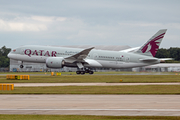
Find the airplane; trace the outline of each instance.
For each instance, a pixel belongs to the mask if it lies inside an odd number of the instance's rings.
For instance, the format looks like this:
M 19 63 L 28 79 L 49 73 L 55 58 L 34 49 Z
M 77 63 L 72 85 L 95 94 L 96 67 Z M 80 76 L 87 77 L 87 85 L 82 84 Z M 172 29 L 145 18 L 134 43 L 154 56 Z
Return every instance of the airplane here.
M 51 46 L 29 45 L 22 46 L 11 51 L 8 55 L 9 58 L 16 60 L 21 61 L 20 69 L 21 68 L 23 68 L 23 61 L 27 62 L 44 63 L 45 63 L 48 68 L 54 68 L 59 69 L 65 67 L 63 66 L 70 67 L 76 67 L 77 69 L 76 73 L 79 74 L 83 74 L 87 73 L 92 74 L 94 73 L 92 69 L 93 68 L 113 68 L 117 69 L 126 68 L 130 68 L 146 66 L 150 65 L 157 64 L 166 60 L 171 60 L 170 58 L 166 58 L 162 59 L 155 58 L 156 52 L 157 52 L 161 42 L 167 30 L 168 29 L 161 29 L 154 35 L 143 45 L 140 47 L 132 48 L 120 51 L 119 51 L 97 50 L 93 47 L 85 49 L 77 48 L 59 47 Z

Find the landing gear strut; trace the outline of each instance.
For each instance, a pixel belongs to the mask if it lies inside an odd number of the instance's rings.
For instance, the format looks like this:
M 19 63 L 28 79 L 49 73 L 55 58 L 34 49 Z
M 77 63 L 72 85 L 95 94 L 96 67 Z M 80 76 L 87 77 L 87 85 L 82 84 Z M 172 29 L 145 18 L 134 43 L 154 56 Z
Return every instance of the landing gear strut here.
M 20 69 L 21 68 L 25 67 L 23 65 L 23 61 L 21 61 Z

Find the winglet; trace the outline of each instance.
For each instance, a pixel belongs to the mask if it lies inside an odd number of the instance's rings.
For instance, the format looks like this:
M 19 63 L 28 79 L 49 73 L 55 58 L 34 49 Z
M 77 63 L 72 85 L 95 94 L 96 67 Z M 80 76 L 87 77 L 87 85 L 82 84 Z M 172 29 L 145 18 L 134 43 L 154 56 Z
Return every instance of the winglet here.
M 167 30 L 168 29 L 164 29 L 160 30 L 153 36 L 142 46 L 141 45 L 140 49 L 139 49 L 134 53 L 137 53 L 149 56 L 153 56 L 153 58 L 156 54 L 163 38 Z

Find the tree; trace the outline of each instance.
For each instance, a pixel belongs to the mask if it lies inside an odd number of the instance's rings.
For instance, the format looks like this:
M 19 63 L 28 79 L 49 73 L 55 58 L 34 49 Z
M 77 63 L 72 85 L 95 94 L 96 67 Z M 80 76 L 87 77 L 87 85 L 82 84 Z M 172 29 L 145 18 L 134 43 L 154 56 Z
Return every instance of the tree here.
M 171 48 L 169 49 L 170 57 L 176 59 L 174 60 L 180 61 L 180 48 Z
M 6 48 L 4 45 L 0 50 L 0 67 L 9 67 L 9 63 L 10 61 L 8 57 L 7 58 L 8 53 L 12 50 L 10 48 Z
M 167 61 L 168 63 L 172 62 L 179 63 L 180 61 L 180 48 L 174 48 L 170 47 L 172 48 L 166 49 L 162 48 L 158 50 L 156 56 L 154 57 L 161 58 L 172 58 L 175 60 Z
M 170 56 L 169 51 L 166 49 L 162 48 L 158 50 L 155 56 L 155 57 L 160 58 L 169 58 Z

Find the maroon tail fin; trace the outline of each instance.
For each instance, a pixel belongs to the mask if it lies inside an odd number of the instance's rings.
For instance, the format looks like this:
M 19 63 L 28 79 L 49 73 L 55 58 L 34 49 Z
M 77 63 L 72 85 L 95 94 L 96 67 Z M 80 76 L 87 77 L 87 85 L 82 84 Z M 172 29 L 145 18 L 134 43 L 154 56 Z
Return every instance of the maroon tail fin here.
M 156 54 L 158 50 L 162 40 L 167 30 L 168 29 L 163 29 L 161 30 L 160 30 L 153 36 L 142 46 L 141 45 L 140 49 L 139 49 L 135 52 L 137 53 L 145 55 L 152 56 L 154 57 Z

